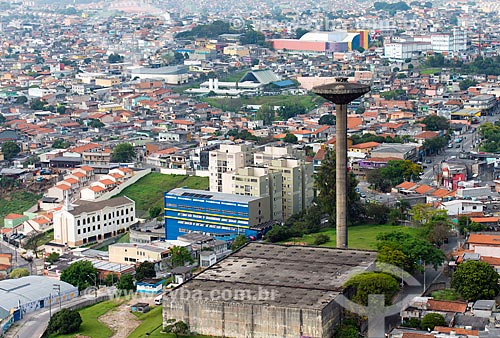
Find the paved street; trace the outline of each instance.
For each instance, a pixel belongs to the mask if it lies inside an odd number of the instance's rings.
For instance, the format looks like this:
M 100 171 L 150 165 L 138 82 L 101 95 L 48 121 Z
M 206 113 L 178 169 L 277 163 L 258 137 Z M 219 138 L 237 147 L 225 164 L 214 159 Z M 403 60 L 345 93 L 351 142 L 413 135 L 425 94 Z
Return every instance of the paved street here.
M 24 318 L 17 322 L 9 329 L 5 335 L 6 338 L 38 338 L 42 336 L 46 329 L 50 318 L 50 310 L 53 314 L 59 310 L 58 305 L 54 305 L 52 309 L 46 308 L 27 314 Z M 61 308 L 71 308 L 88 301 L 88 300 L 93 298 L 92 295 L 87 296 L 81 296 L 61 304 Z M 97 297 L 103 296 L 111 292 L 110 289 L 105 288 L 98 290 Z

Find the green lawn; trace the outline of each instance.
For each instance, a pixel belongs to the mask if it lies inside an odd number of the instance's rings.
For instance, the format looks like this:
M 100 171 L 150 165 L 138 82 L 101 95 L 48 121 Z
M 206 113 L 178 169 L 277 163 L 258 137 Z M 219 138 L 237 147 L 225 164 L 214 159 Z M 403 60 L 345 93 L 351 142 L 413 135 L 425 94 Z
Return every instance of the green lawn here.
M 427 75 L 434 74 L 438 72 L 442 72 L 442 69 L 440 68 L 427 68 L 425 69 L 421 69 L 417 71 L 419 71 L 421 75 Z
M 415 235 L 419 233 L 420 229 L 402 226 L 382 225 L 361 225 L 349 227 L 348 240 L 348 244 L 349 248 L 358 249 L 375 250 L 377 242 L 376 237 L 381 233 L 391 232 L 396 230 Z M 314 240 L 318 233 L 314 234 L 309 234 L 298 238 L 294 238 L 280 243 L 289 243 L 293 242 L 314 245 Z M 335 247 L 336 243 L 336 229 L 330 229 L 319 233 L 326 233 L 330 237 L 330 241 L 322 245 L 328 247 Z
M 201 177 L 181 175 L 166 175 L 154 172 L 147 175 L 132 185 L 123 190 L 118 196 L 124 195 L 135 201 L 137 214 L 138 217 L 147 217 L 149 208 L 157 206 L 164 210 L 163 199 L 164 193 L 174 188 L 183 187 L 187 187 L 193 189 L 200 189 L 204 190 L 208 189 L 209 185 L 208 177 Z
M 134 313 L 142 322 L 127 338 L 140 338 L 144 337 L 155 338 L 175 338 L 175 334 L 170 334 L 162 333 L 162 306 L 158 306 L 153 308 L 150 312 L 144 314 Z M 179 338 L 203 338 L 208 336 L 195 335 L 190 335 L 186 336 L 179 336 Z M 149 335 L 145 334 L 149 333 Z
M 155 332 L 159 335 L 158 336 L 164 337 L 168 336 L 165 334 L 161 334 L 162 326 L 162 306 L 156 306 L 150 311 L 144 314 L 134 313 L 142 322 L 127 338 L 140 338 L 146 336 L 146 332 L 151 334 Z M 148 337 L 155 337 L 155 335 L 151 335 Z
M 456 291 L 452 289 L 442 289 L 444 290 L 433 291 L 431 295 L 434 299 L 438 300 L 451 301 L 463 300 L 459 293 Z
M 219 81 L 224 82 L 236 82 L 240 80 L 250 69 L 243 69 L 245 70 L 238 71 L 221 78 Z
M 21 214 L 36 204 L 41 195 L 39 195 L 23 191 L 18 191 L 10 193 L 5 197 L 0 199 L 0 226 L 3 226 L 4 217 L 10 213 L 16 213 Z
M 274 106 L 284 105 L 286 103 L 297 103 L 305 106 L 309 111 L 325 101 L 323 98 L 313 94 L 307 95 L 287 95 L 265 96 L 242 98 L 205 98 L 204 100 L 212 106 L 228 111 L 239 111 L 244 105 L 259 105 L 268 104 Z
M 82 318 L 82 322 L 78 334 L 82 336 L 87 336 L 93 338 L 108 338 L 113 335 L 113 331 L 107 326 L 98 320 L 98 318 L 121 304 L 126 300 L 122 299 L 114 299 L 81 309 L 79 312 Z M 50 335 L 49 338 L 73 338 L 77 335 L 73 333 L 74 334 L 60 335 Z

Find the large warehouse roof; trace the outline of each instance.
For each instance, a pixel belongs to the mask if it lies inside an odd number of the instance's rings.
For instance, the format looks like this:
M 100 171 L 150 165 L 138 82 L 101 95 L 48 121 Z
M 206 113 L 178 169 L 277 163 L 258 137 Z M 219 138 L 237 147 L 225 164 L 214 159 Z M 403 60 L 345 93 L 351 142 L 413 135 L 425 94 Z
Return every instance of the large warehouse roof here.
M 332 42 L 338 42 L 343 41 L 348 34 L 347 31 L 331 31 L 329 32 L 309 32 L 303 35 L 300 39 L 300 41 L 311 41 Z
M 367 269 L 375 262 L 376 252 L 368 251 L 299 246 L 289 246 L 259 243 L 249 243 L 248 245 L 209 268 L 179 287 L 179 291 L 197 292 L 202 294 L 203 299 L 210 299 L 209 295 L 215 291 L 226 292 L 232 298 L 226 301 L 261 304 L 265 303 L 274 306 L 321 309 L 331 302 L 343 289 L 344 284 L 354 271 Z M 266 290 L 275 292 L 275 297 L 266 301 L 253 297 L 238 299 L 238 291 L 244 290 L 252 295 L 258 295 L 259 290 Z M 173 295 L 178 296 L 174 290 Z
M 66 294 L 72 292 L 78 293 L 78 289 L 70 284 L 43 276 L 28 276 L 15 279 L 9 279 L 0 281 L 0 318 L 4 318 L 9 314 L 11 309 L 18 307 L 19 303 L 22 305 L 50 297 L 50 293 L 55 294 L 54 285 L 59 285 L 61 294 Z

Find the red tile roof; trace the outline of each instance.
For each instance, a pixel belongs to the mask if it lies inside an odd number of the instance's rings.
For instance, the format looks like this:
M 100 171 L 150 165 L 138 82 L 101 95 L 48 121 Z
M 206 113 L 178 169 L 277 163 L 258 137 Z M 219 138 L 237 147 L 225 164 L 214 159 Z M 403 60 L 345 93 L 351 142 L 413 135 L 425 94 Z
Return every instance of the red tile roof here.
M 355 145 L 351 146 L 351 148 L 356 149 L 361 149 L 374 148 L 380 145 L 380 143 L 376 142 L 365 142 Z
M 457 334 L 464 335 L 478 336 L 479 335 L 479 331 L 477 330 L 470 330 L 462 328 L 453 327 L 449 327 L 435 326 L 433 331 L 436 331 L 440 333 L 449 333 L 453 331 Z
M 411 182 L 406 181 L 396 186 L 396 188 L 408 190 L 416 186 L 418 184 Z
M 10 213 L 3 218 L 5 219 L 13 219 L 11 220 L 18 219 L 24 217 L 24 215 L 12 213 Z
M 465 302 L 453 301 L 443 301 L 439 300 L 429 299 L 427 303 L 428 307 L 426 308 L 429 310 L 437 311 L 450 312 L 461 313 L 465 313 L 467 309 L 467 303 Z
M 475 234 L 470 234 L 469 238 L 468 238 L 467 242 L 473 244 L 484 244 L 491 245 L 500 246 L 500 235 L 495 235 Z

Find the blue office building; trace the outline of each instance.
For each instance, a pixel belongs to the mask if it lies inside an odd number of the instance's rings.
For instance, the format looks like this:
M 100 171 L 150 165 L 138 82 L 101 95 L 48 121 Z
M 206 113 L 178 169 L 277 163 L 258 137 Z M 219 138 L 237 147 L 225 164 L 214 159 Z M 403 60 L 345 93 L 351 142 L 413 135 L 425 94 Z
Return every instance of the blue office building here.
M 239 234 L 243 234 L 249 237 L 259 238 L 272 226 L 269 202 L 269 197 L 255 197 L 181 188 L 176 188 L 164 194 L 165 218 L 165 239 L 174 241 L 178 236 L 193 232 L 202 233 L 223 240 L 232 240 Z

